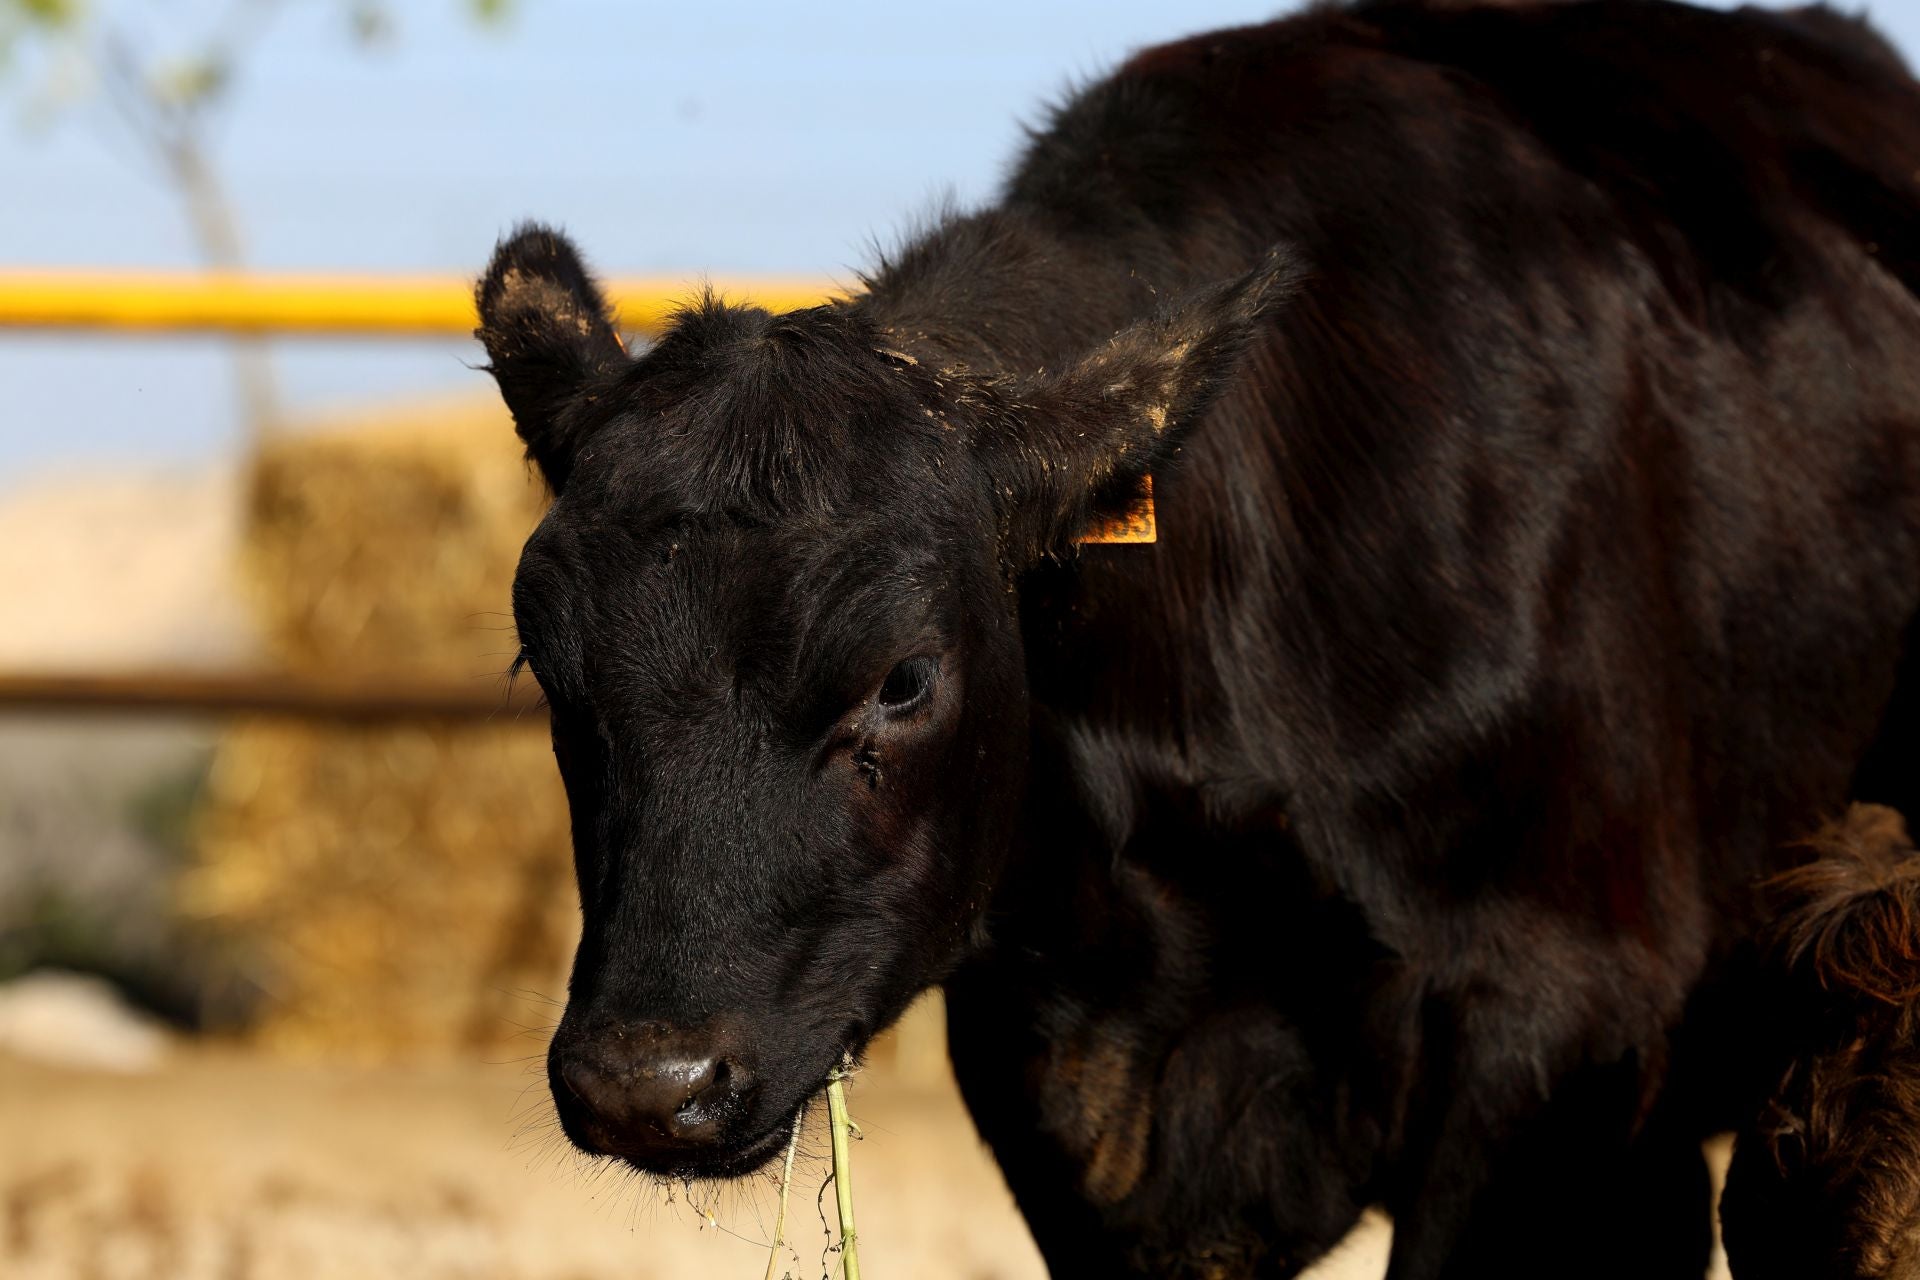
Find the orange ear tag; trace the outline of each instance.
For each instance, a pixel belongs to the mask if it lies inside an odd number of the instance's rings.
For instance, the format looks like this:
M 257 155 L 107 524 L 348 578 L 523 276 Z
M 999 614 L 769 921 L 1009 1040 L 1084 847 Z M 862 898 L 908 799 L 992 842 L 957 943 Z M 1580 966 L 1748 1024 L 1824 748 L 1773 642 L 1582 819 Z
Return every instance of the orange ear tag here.
M 1092 526 L 1076 540 L 1081 544 L 1148 544 L 1157 542 L 1157 530 L 1151 476 L 1142 477 L 1137 493 L 1123 511 Z

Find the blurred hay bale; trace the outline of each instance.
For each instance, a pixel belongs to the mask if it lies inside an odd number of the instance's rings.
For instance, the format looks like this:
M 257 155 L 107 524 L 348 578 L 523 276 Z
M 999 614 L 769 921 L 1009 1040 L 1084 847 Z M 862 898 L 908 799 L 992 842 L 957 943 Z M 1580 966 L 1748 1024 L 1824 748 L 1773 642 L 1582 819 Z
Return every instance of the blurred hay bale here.
M 200 862 L 187 883 L 187 907 L 240 933 L 262 958 L 269 1000 L 257 1032 L 267 1044 L 288 1050 L 368 1054 L 511 1042 L 526 1025 L 552 1021 L 529 991 L 559 998 L 576 923 L 565 808 L 543 730 L 434 727 L 348 727 L 262 721 L 235 726 L 219 745 L 200 823 Z
M 258 1036 L 288 1050 L 372 1054 L 511 1041 L 526 1022 L 552 1022 L 548 1008 L 518 992 L 559 996 L 576 926 L 566 808 L 540 718 L 522 724 L 346 726 L 268 718 L 235 724 L 221 739 L 197 826 L 197 861 L 183 888 L 186 909 L 224 924 L 260 956 L 268 999 Z M 269 660 L 293 671 L 340 676 L 498 679 L 514 649 L 508 594 L 519 547 L 538 519 L 545 495 L 523 462 L 505 412 L 487 400 L 392 414 L 277 438 L 251 464 L 241 566 Z
M 279 437 L 262 447 L 251 468 L 242 555 L 243 576 L 270 655 L 294 671 L 459 677 L 498 675 L 512 654 L 508 588 L 521 546 L 544 507 L 544 491 L 525 463 L 504 408 L 464 401 Z

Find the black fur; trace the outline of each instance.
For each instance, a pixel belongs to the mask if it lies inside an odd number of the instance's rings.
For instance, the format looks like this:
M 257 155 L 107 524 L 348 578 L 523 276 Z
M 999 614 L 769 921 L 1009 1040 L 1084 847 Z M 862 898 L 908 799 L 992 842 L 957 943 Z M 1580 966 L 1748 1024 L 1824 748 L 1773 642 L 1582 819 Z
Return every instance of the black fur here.
M 877 267 L 854 298 L 784 317 L 703 302 L 638 360 L 613 354 L 597 295 L 547 231 L 504 243 L 482 290 L 483 334 L 520 429 L 558 496 L 523 558 L 514 602 L 572 802 L 586 928 L 553 1058 L 562 1119 L 577 1139 L 651 1167 L 730 1172 L 764 1161 L 824 1074 L 931 983 L 946 984 L 960 1083 L 1056 1274 L 1282 1276 L 1318 1256 L 1372 1202 L 1395 1215 L 1392 1277 L 1699 1276 L 1709 1240 L 1701 1135 L 1739 1123 L 1763 1097 L 1754 881 L 1791 858 L 1780 850 L 1853 796 L 1914 809 L 1920 673 L 1908 644 L 1920 580 L 1920 88 L 1866 27 L 1823 11 L 1721 14 L 1643 0 L 1485 6 L 1388 0 L 1150 49 L 1055 112 L 993 208 L 944 220 Z M 635 1029 L 709 1037 L 735 1072 L 700 1147 L 668 1155 L 597 1132 L 561 1077 Z M 1073 551 L 1072 535 L 1152 471 L 1161 542 Z M 489 287 L 516 271 L 551 282 L 552 314 L 487 307 Z M 902 712 L 880 696 L 900 662 L 937 663 L 926 697 Z

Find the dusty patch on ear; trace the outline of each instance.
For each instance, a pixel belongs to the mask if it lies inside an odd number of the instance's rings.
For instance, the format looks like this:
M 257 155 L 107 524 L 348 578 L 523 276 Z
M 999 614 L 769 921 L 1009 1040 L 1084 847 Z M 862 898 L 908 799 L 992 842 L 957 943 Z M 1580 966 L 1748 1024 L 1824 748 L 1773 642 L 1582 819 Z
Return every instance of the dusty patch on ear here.
M 578 296 L 564 284 L 551 278 L 529 274 L 518 266 L 511 266 L 500 276 L 494 311 L 502 323 L 509 323 L 530 314 L 538 316 L 547 324 L 572 328 L 577 336 L 584 339 L 593 337 L 606 321 L 604 316 L 587 311 Z
M 480 326 L 475 333 L 487 350 L 493 374 L 529 452 L 556 491 L 562 487 L 588 427 L 574 408 L 590 382 L 626 366 L 626 352 L 613 325 L 604 299 L 568 240 L 548 228 L 529 224 L 498 245 L 475 294 Z
M 568 239 L 548 228 L 530 223 L 499 244 L 476 292 L 476 306 L 481 323 L 477 333 L 497 361 L 501 357 L 495 346 L 511 350 L 547 345 L 590 359 L 604 354 L 608 344 L 619 345 L 604 299 Z

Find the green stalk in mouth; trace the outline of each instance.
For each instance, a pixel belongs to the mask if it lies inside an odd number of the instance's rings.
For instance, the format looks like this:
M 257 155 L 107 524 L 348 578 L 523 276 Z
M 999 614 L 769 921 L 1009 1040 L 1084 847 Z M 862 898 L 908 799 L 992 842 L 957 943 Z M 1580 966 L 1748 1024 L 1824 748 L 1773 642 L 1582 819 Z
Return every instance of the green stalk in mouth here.
M 850 1062 L 843 1062 L 842 1067 L 831 1074 L 827 1085 L 835 1190 L 841 1238 L 844 1280 L 860 1280 L 850 1176 L 849 1142 L 848 1138 L 850 1125 L 844 1090 L 844 1082 L 850 1070 Z
M 826 1088 L 829 1112 L 834 1183 L 841 1241 L 843 1280 L 860 1280 L 850 1178 L 849 1133 L 858 1131 L 849 1117 L 843 1084 L 853 1070 L 850 1056 L 830 1074 Z M 773 1280 L 785 1242 L 784 1234 L 796 1149 L 807 1109 L 804 1104 L 796 1114 L 785 1158 L 771 1249 L 764 1280 Z

